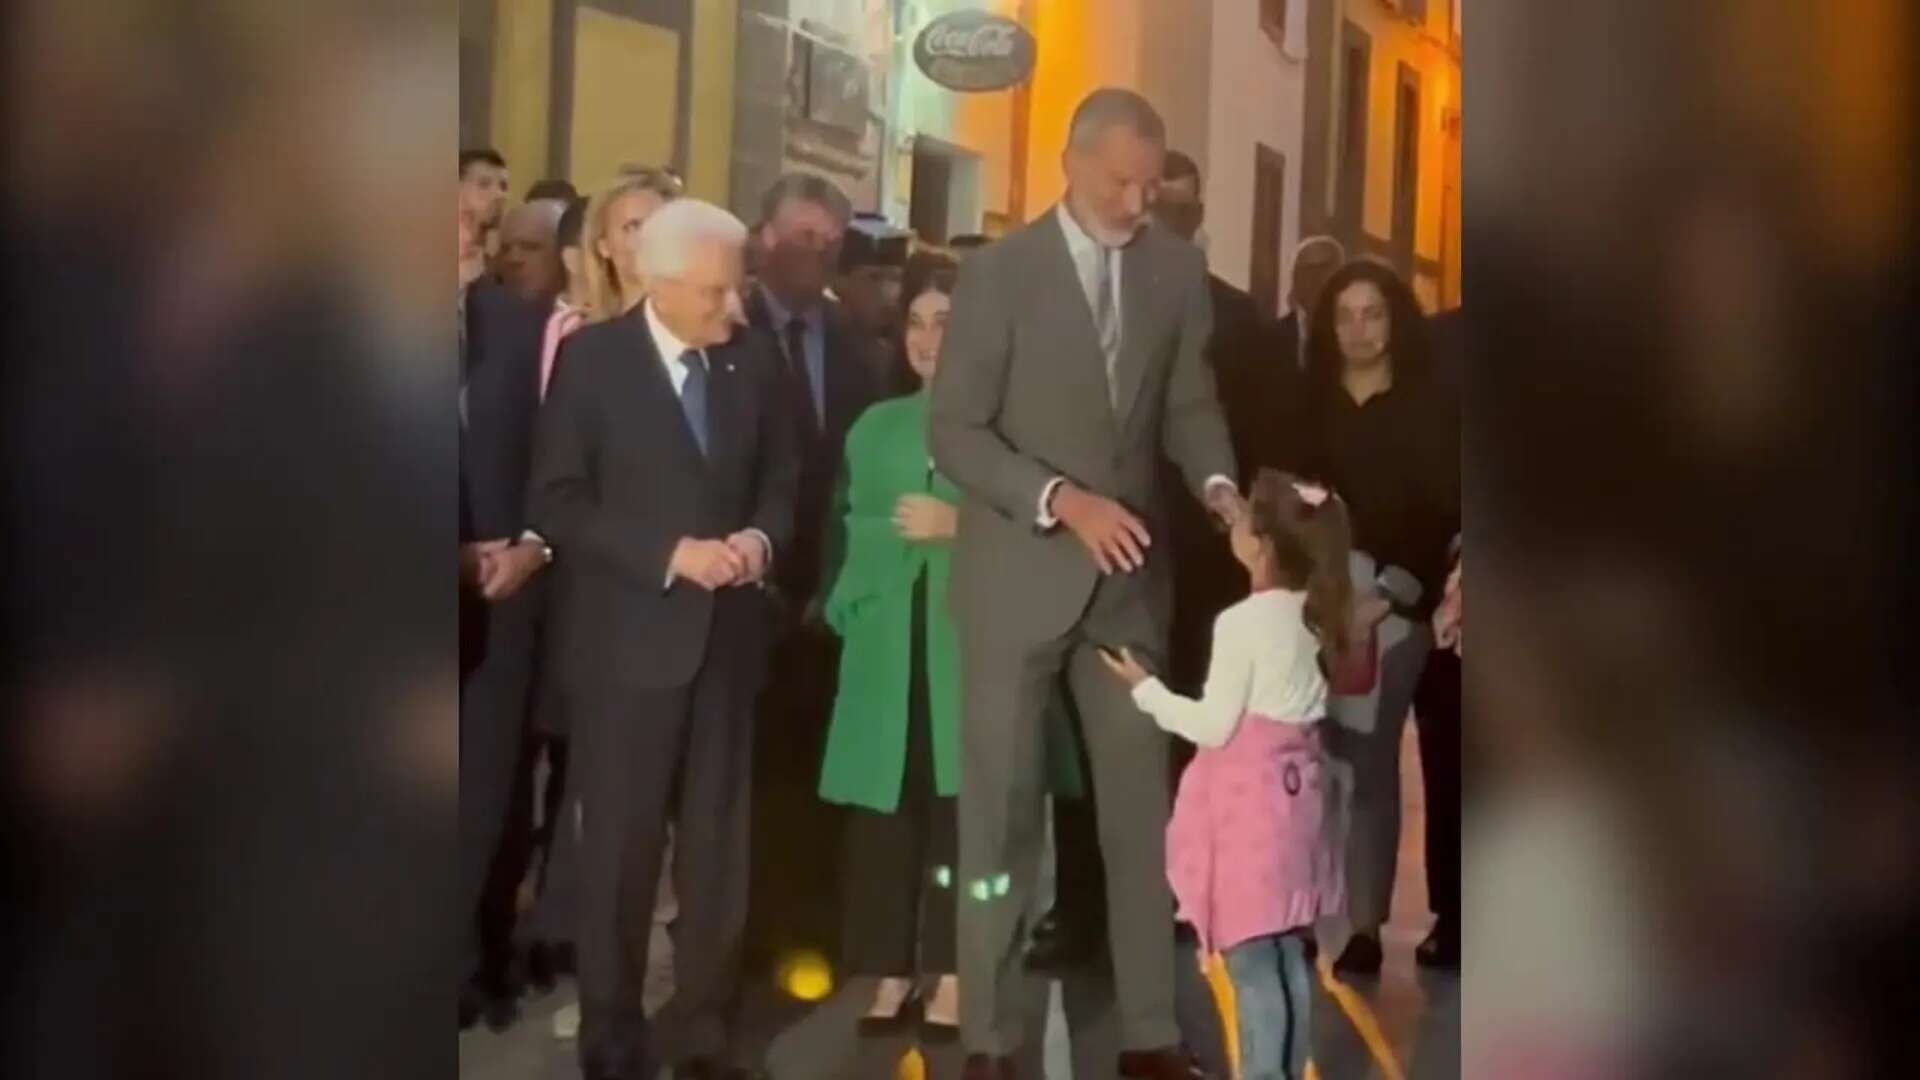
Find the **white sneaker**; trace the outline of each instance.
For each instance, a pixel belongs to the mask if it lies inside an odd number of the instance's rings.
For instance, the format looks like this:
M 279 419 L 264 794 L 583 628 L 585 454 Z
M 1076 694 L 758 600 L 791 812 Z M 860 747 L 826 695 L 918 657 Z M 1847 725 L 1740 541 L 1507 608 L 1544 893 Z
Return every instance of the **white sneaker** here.
M 556 1010 L 552 1019 L 552 1029 L 554 1037 L 558 1040 L 571 1040 L 577 1037 L 581 1020 L 580 1007 L 578 1003 L 570 1003 Z

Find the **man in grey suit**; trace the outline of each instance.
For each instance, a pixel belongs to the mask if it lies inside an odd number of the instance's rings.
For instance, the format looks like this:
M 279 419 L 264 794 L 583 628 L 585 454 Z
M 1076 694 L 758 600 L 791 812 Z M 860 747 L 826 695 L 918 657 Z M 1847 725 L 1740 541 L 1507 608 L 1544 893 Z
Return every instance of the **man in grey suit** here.
M 1020 1037 L 1021 942 L 1044 837 L 1043 712 L 1063 672 L 1076 701 L 1091 765 L 1110 913 L 1109 932 L 1123 1047 L 1118 1070 L 1123 1077 L 1184 1078 L 1197 1075 L 1179 1043 L 1174 1011 L 1173 905 L 1165 875 L 1164 832 L 1170 804 L 1167 740 L 1100 662 L 1098 648 L 1128 648 L 1151 664 L 1162 656 L 1171 595 L 1166 556 L 1153 551 L 1169 492 L 1156 489 L 1162 452 L 1223 521 L 1245 512 L 1234 479 L 1234 456 L 1204 352 L 1211 326 L 1208 274 L 1202 252 L 1147 220 L 1165 154 L 1165 125 L 1147 101 L 1130 91 L 1103 88 L 1076 110 L 1064 158 L 1069 190 L 1059 207 L 968 260 L 959 280 L 932 398 L 931 443 L 937 466 L 964 490 L 951 593 L 961 634 L 964 698 L 961 739 L 959 971 L 968 1080 L 1009 1077 Z

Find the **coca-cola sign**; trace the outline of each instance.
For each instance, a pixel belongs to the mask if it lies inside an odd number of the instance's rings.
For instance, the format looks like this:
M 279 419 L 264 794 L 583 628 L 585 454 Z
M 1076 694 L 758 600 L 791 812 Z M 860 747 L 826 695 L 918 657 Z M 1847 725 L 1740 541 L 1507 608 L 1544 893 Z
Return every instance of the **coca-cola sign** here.
M 1031 74 L 1035 60 L 1035 41 L 1029 32 L 1014 20 L 982 11 L 958 11 L 936 18 L 924 28 L 914 43 L 915 62 L 928 78 L 946 88 L 961 92 L 986 92 L 1002 90 L 1023 83 Z

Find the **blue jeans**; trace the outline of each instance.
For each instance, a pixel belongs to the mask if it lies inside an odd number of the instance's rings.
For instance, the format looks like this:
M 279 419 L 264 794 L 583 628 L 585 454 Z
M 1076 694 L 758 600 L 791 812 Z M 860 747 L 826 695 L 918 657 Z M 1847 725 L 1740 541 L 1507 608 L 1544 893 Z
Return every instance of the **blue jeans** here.
M 1312 969 L 1306 958 L 1303 937 L 1297 932 L 1248 940 L 1227 951 L 1224 957 L 1236 998 L 1241 1080 L 1304 1080 L 1309 1046 Z

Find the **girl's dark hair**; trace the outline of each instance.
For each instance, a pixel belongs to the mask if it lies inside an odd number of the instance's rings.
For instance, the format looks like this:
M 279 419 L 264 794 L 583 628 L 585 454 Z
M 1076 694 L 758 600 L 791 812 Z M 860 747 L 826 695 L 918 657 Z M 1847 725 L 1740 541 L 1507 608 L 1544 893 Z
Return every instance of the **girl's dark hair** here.
M 1349 562 L 1350 528 L 1345 504 L 1330 493 L 1317 506 L 1309 502 L 1294 485 L 1302 482 L 1298 476 L 1266 467 L 1253 480 L 1250 502 L 1250 531 L 1272 544 L 1275 567 L 1283 585 L 1306 591 L 1305 618 L 1327 656 L 1344 655 L 1350 644 L 1353 592 Z
M 907 359 L 905 339 L 910 307 L 917 298 L 930 290 L 951 297 L 957 284 L 957 264 L 946 256 L 931 252 L 918 252 L 909 257 L 902 274 L 902 286 L 899 299 L 899 339 L 895 344 L 888 377 L 890 393 L 897 396 L 918 392 L 920 382 Z
M 1390 266 L 1368 259 L 1356 259 L 1345 264 L 1330 277 L 1314 304 L 1310 321 L 1311 332 L 1308 343 L 1308 378 L 1316 390 L 1324 390 L 1338 384 L 1343 362 L 1335 326 L 1338 297 L 1350 286 L 1362 282 L 1373 284 L 1385 299 L 1389 316 L 1388 358 L 1396 384 L 1425 380 L 1431 372 L 1431 349 L 1427 318 L 1412 289 Z

